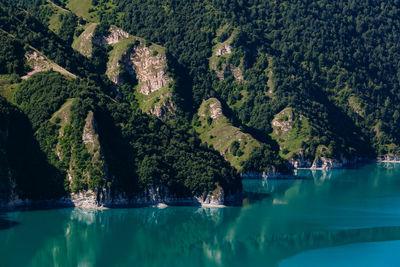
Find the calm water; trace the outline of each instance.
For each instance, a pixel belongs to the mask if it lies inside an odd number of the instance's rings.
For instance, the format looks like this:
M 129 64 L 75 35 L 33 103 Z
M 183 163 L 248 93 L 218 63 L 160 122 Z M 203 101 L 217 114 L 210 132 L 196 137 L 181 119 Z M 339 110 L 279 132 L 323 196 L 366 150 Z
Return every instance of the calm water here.
M 0 266 L 230 266 L 400 266 L 400 165 L 373 164 L 355 170 L 313 171 L 304 171 L 299 173 L 307 179 L 288 181 L 244 181 L 245 191 L 250 192 L 242 207 L 214 208 L 182 207 L 126 209 L 95 211 L 69 209 L 4 213 L 0 215 Z

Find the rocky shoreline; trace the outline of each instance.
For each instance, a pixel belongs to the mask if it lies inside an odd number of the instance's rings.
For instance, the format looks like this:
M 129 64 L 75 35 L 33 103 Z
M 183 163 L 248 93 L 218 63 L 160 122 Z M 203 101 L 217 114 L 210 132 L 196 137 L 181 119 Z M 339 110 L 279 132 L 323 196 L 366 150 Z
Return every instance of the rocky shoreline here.
M 172 197 L 165 188 L 153 187 L 133 197 L 128 197 L 122 193 L 115 194 L 111 197 L 109 189 L 96 192 L 90 190 L 76 194 L 74 193 L 69 196 L 62 197 L 58 199 L 42 200 L 20 199 L 17 195 L 13 194 L 12 199 L 6 200 L 0 200 L 0 211 L 30 210 L 41 209 L 65 208 L 76 207 L 74 208 L 95 209 L 126 208 L 151 207 L 164 208 L 170 206 L 191 206 L 214 207 L 223 207 L 240 205 L 244 196 L 244 192 L 239 192 L 233 195 L 226 196 L 222 188 L 218 188 L 212 192 L 205 192 L 202 196 L 192 197 Z M 303 169 L 314 170 L 320 170 L 341 169 L 355 167 L 359 164 L 368 162 L 387 163 L 400 163 L 400 157 L 384 156 L 386 157 L 379 157 L 374 159 L 360 158 L 344 162 L 347 164 L 340 164 L 330 165 L 326 164 L 322 167 L 317 167 L 313 164 L 308 167 L 300 167 L 294 168 L 294 171 Z M 283 174 L 275 171 L 273 172 L 253 172 L 241 174 L 242 179 L 283 179 L 305 179 L 295 174 Z
M 43 200 L 20 199 L 16 196 L 12 199 L 4 201 L 0 201 L 0 211 L 30 210 L 39 209 L 67 208 L 71 207 L 89 209 L 131 208 L 146 207 L 151 207 L 164 208 L 170 206 L 191 206 L 214 207 L 222 207 L 240 205 L 244 196 L 241 191 L 233 195 L 226 196 L 221 188 L 212 192 L 206 193 L 201 196 L 195 197 L 170 197 L 165 190 L 155 187 L 148 190 L 136 196 L 130 198 L 123 194 L 117 194 L 112 197 L 106 190 L 97 192 L 89 191 L 82 192 L 57 199 Z

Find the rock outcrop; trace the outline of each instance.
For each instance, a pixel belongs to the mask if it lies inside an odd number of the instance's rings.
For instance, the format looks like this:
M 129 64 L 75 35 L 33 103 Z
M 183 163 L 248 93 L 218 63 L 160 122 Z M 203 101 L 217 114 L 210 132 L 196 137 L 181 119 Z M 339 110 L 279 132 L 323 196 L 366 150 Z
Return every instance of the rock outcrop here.
M 110 26 L 110 35 L 102 37 L 96 37 L 94 41 L 101 45 L 111 45 L 113 48 L 110 54 L 106 73 L 109 79 L 118 87 L 123 86 L 125 82 L 124 77 L 120 74 L 123 69 L 130 75 L 138 80 L 137 92 L 144 97 L 139 97 L 139 106 L 143 111 L 154 115 L 162 119 L 167 119 L 175 116 L 177 107 L 173 100 L 173 86 L 171 85 L 172 79 L 167 72 L 167 59 L 165 53 L 165 48 L 155 44 L 150 44 L 141 38 L 133 36 L 114 26 Z
M 390 155 L 384 155 L 386 156 L 378 157 L 377 160 L 379 162 L 396 163 L 400 162 L 400 156 Z
M 177 107 L 175 103 L 172 100 L 172 93 L 169 92 L 164 95 L 163 96 L 164 99 L 154 104 L 154 106 L 150 108 L 150 113 L 161 119 L 166 119 L 172 116 L 177 111 Z
M 20 77 L 23 79 L 27 79 L 34 74 L 39 72 L 43 72 L 51 70 L 56 71 L 64 75 L 65 76 L 72 78 L 76 78 L 76 76 L 52 61 L 38 51 L 34 50 L 29 51 L 31 52 L 27 52 L 25 56 L 27 64 L 33 69 L 25 75 L 25 76 Z
M 290 165 L 295 169 L 303 169 L 322 170 L 339 169 L 353 166 L 359 162 L 365 160 L 362 158 L 358 158 L 348 159 L 342 155 L 340 158 L 329 158 L 321 156 L 317 156 L 312 162 L 306 159 L 301 154 L 297 157 L 293 158 L 289 160 Z
M 134 71 L 139 82 L 139 93 L 147 95 L 160 89 L 168 85 L 171 80 L 168 76 L 165 70 L 167 65 L 166 61 L 166 57 L 159 52 L 156 56 L 147 46 L 140 46 L 135 48 L 133 53 L 131 53 L 129 59 L 133 66 Z
M 42 208 L 75 207 L 91 209 L 116 208 L 127 208 L 153 206 L 159 207 L 163 207 L 179 205 L 196 206 L 206 206 L 221 207 L 225 205 L 240 205 L 243 198 L 243 194 L 239 192 L 233 195 L 225 195 L 224 190 L 218 186 L 213 192 L 206 192 L 201 195 L 194 197 L 178 197 L 170 194 L 167 188 L 160 186 L 152 186 L 152 187 L 133 197 L 128 197 L 123 193 L 119 193 L 111 194 L 110 190 L 103 190 L 100 192 L 95 192 L 91 190 L 73 193 L 69 196 L 63 197 L 59 199 L 49 200 L 32 200 L 26 199 L 22 200 L 15 196 L 7 201 L 0 201 L 0 210 L 12 210 L 19 209 Z
M 234 79 L 238 82 L 244 82 L 243 72 L 244 68 L 244 60 L 242 59 L 240 64 L 237 67 L 229 63 L 229 57 L 235 52 L 231 44 L 233 37 L 237 34 L 235 30 L 228 39 L 221 43 L 217 43 L 214 47 L 214 51 L 212 56 L 210 59 L 210 67 L 216 74 L 222 82 L 228 75 L 233 75 Z
M 223 47 L 218 48 L 216 52 L 216 56 L 228 55 L 232 53 L 232 48 L 230 44 L 231 43 L 226 43 L 221 46 Z
M 129 38 L 130 34 L 126 32 L 121 29 L 114 26 L 111 26 L 109 32 L 110 30 L 110 32 L 109 36 L 105 37 L 103 37 L 98 41 L 103 45 L 112 45 L 117 43 L 124 39 Z

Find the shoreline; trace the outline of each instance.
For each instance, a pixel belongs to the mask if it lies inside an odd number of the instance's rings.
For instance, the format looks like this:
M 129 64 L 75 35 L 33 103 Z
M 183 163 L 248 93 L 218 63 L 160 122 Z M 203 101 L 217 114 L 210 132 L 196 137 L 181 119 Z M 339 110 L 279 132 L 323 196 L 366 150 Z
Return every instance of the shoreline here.
M 28 199 L 22 200 L 0 201 L 0 212 L 24 211 L 53 209 L 74 208 L 78 208 L 88 210 L 96 210 L 96 211 L 112 209 L 139 208 L 151 207 L 160 209 L 164 209 L 168 207 L 184 206 L 189 207 L 220 208 L 225 208 L 229 206 L 238 206 L 237 200 L 228 199 L 223 202 L 201 202 L 197 199 L 177 199 L 170 201 L 138 201 L 136 202 L 133 200 L 122 203 L 117 200 L 114 203 L 110 202 L 104 205 L 98 205 L 95 203 L 84 205 L 80 204 L 69 197 L 61 197 L 60 199 L 40 200 L 34 200 Z M 377 163 L 392 163 L 399 164 L 400 160 L 384 160 L 377 158 L 369 160 L 364 160 L 354 164 L 350 164 L 339 168 L 297 168 L 293 170 L 294 172 L 298 170 L 325 171 L 355 168 L 359 167 L 360 164 Z M 242 179 L 257 180 L 255 179 L 268 180 L 300 180 L 305 178 L 294 174 L 290 175 L 284 174 L 280 174 L 268 175 L 265 179 L 262 173 L 254 174 L 251 175 L 241 174 Z M 239 194 L 243 197 L 244 193 Z
M 37 210 L 72 208 L 76 208 L 88 210 L 103 211 L 101 210 L 119 209 L 142 208 L 150 208 L 164 209 L 170 207 L 188 207 L 211 208 L 225 208 L 229 206 L 238 206 L 238 200 L 227 199 L 223 202 L 202 202 L 190 199 L 177 199 L 170 201 L 138 201 L 136 202 L 133 200 L 122 203 L 117 201 L 115 202 L 110 202 L 103 204 L 94 203 L 88 204 L 82 204 L 79 201 L 75 202 L 70 198 L 63 197 L 59 199 L 41 200 L 32 200 L 30 199 L 14 201 L 0 201 L 0 212 L 26 211 Z M 244 196 L 242 192 L 240 196 L 242 200 Z

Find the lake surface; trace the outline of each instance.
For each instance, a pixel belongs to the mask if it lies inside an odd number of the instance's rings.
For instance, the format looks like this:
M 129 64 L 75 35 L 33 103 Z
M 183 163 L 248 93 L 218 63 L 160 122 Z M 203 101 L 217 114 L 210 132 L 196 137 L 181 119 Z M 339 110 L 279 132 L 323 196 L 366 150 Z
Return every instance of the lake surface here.
M 121 209 L 98 211 L 78 209 L 67 209 L 0 213 L 0 266 L 231 266 L 400 266 L 400 164 L 371 164 L 357 169 L 325 171 L 301 171 L 302 180 L 278 181 L 247 180 L 243 182 L 245 191 L 249 192 L 249 198 L 245 199 L 242 207 L 212 208 L 184 207 Z

